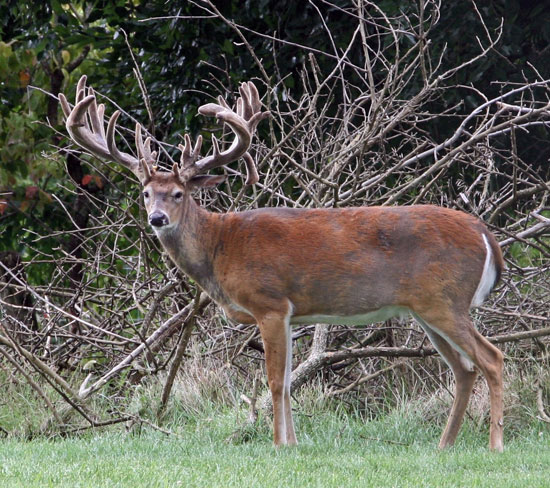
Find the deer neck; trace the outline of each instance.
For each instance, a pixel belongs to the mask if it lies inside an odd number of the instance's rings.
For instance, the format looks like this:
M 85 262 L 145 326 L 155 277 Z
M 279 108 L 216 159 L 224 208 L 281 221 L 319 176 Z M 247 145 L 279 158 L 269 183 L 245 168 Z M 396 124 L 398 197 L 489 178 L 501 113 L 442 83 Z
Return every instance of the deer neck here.
M 180 219 L 177 224 L 166 231 L 157 234 L 162 245 L 178 268 L 191 278 L 217 302 L 223 305 L 227 300 L 214 274 L 213 263 L 215 252 L 215 240 L 218 233 L 220 216 L 201 208 L 189 195 Z

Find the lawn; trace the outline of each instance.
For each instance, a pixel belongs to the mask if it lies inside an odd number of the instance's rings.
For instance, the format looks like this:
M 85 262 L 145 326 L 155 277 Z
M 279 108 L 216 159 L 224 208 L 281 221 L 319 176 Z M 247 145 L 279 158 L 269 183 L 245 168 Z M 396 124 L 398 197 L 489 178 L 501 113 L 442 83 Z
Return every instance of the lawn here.
M 238 422 L 234 415 L 229 413 L 210 418 L 194 419 L 179 429 L 178 435 L 168 436 L 149 429 L 136 433 L 112 431 L 62 439 L 25 441 L 5 438 L 0 444 L 0 486 L 5 487 L 196 487 L 253 487 L 258 486 L 281 487 L 366 487 L 448 487 L 452 486 L 545 487 L 550 486 L 550 431 L 546 428 L 517 432 L 507 442 L 504 454 L 491 453 L 486 449 L 487 435 L 484 428 L 467 425 L 456 446 L 452 449 L 442 452 L 436 449 L 439 427 L 406 416 L 366 422 L 342 415 L 326 413 L 314 418 L 304 418 L 299 424 L 301 445 L 295 448 L 273 449 L 267 427 L 254 432 L 247 442 L 234 443 L 226 441 Z

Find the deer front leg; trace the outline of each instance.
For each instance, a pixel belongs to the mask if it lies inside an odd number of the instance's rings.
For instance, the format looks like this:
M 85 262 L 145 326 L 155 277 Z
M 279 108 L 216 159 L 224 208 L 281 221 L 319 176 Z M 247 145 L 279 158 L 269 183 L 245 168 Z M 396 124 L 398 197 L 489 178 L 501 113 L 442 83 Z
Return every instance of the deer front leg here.
M 283 394 L 285 416 L 286 436 L 287 444 L 296 446 L 297 442 L 292 414 L 291 399 L 291 383 L 292 361 L 292 340 L 291 327 L 288 319 L 285 324 L 285 330 L 287 342 L 286 355 L 286 364 L 284 382 L 284 396 Z
M 290 345 L 290 330 L 288 314 L 269 312 L 258 321 L 262 338 L 264 344 L 266 367 L 269 387 L 272 395 L 274 442 L 276 446 L 288 444 L 296 444 L 296 438 L 294 430 L 290 402 Z

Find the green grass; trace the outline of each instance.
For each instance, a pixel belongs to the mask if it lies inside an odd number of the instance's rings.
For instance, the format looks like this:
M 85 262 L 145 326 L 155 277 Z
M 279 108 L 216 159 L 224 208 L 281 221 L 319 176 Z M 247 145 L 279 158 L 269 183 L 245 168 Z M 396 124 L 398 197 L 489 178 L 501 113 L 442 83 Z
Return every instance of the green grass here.
M 364 422 L 353 416 L 324 412 L 313 417 L 298 416 L 299 439 L 301 443 L 297 448 L 272 448 L 269 429 L 265 425 L 250 432 L 249 441 L 236 444 L 226 441 L 240 420 L 240 413 L 227 412 L 208 417 L 197 418 L 179 427 L 178 436 L 167 436 L 151 430 L 143 430 L 140 434 L 112 431 L 71 438 L 53 440 L 39 439 L 29 441 L 6 439 L 0 441 L 0 487 L 7 487 L 188 487 L 351 487 L 356 486 L 397 487 L 476 487 L 480 486 L 515 487 L 548 487 L 550 482 L 550 429 L 534 425 L 524 431 L 518 430 L 508 434 L 504 454 L 490 453 L 486 447 L 488 440 L 484 426 L 478 427 L 471 422 L 464 427 L 456 447 L 442 452 L 436 448 L 441 426 L 423 420 L 413 413 L 404 411 L 391 414 L 380 420 Z

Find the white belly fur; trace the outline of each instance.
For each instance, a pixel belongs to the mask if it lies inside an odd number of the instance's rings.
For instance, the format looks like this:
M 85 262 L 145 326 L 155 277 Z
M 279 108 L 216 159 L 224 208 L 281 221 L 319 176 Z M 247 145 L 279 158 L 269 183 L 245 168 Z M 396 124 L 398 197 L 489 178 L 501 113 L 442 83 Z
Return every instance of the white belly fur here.
M 291 316 L 290 321 L 291 324 L 298 324 L 302 325 L 319 323 L 323 324 L 342 325 L 364 325 L 383 321 L 396 316 L 400 317 L 408 315 L 410 311 L 407 307 L 392 306 L 388 306 L 368 313 L 348 316 L 319 315 L 303 316 L 295 315 Z

